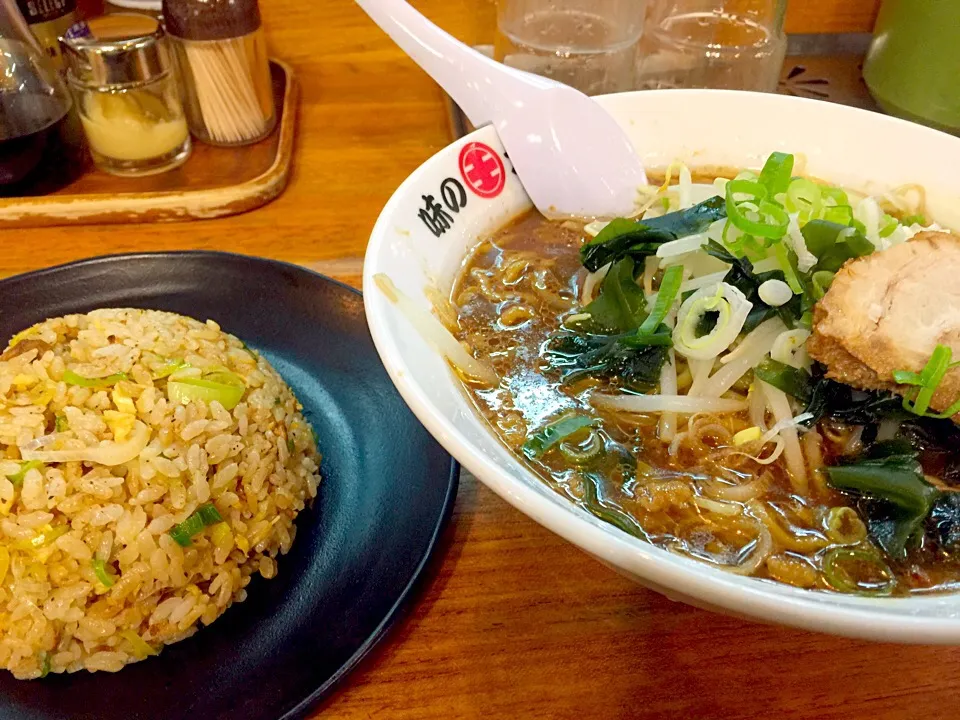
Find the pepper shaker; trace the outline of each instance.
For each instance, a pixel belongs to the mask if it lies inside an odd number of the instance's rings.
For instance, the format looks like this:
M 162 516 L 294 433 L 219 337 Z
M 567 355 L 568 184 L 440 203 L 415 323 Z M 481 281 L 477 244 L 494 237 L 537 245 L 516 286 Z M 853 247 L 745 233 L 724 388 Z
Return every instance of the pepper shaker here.
M 67 77 L 95 163 L 107 173 L 132 176 L 151 174 L 168 170 L 183 163 L 190 154 L 191 141 L 179 94 L 174 67 L 162 28 L 156 19 L 143 14 L 113 14 L 90 20 L 80 36 L 69 35 L 61 40 L 67 67 Z
M 272 84 L 259 8 L 256 0 L 163 0 L 163 14 L 167 30 L 173 42 L 185 85 L 184 97 L 189 125 L 194 136 L 209 144 L 224 146 L 242 145 L 258 141 L 271 133 L 276 122 Z

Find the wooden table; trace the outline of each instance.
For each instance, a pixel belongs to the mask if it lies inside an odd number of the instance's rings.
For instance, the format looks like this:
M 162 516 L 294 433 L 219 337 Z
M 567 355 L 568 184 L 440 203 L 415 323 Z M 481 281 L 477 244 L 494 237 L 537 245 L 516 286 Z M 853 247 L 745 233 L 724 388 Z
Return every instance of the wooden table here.
M 745 622 L 679 605 L 627 581 L 525 518 L 470 478 L 463 479 L 452 525 L 430 579 L 410 617 L 317 712 L 331 718 L 844 718 L 955 718 L 960 681 L 960 649 L 871 644 Z M 4 231 L 0 237 L 0 270 L 8 274 L 97 254 L 137 250 L 208 248 L 269 256 L 300 263 L 357 284 L 367 236 L 383 203 L 406 175 L 450 140 L 440 92 L 345 0 L 266 0 L 263 5 L 275 52 L 298 67 L 303 90 L 302 127 L 294 177 L 287 192 L 273 204 L 252 213 L 226 219 L 181 224 Z M 436 0 L 422 4 L 434 18 L 468 42 L 488 41 L 493 9 L 482 0 Z

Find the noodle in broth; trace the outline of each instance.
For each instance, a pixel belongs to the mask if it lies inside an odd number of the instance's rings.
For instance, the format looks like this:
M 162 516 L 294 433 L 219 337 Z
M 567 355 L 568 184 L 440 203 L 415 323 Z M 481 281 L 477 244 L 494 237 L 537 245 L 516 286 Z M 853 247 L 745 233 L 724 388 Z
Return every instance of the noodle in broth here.
M 810 429 L 803 426 L 802 404 L 748 372 L 734 378 L 717 398 L 743 409 L 736 412 L 684 412 L 676 399 L 719 379 L 720 372 L 751 352 L 743 335 L 727 354 L 708 360 L 691 359 L 671 350 L 650 393 L 660 392 L 668 412 L 627 412 L 597 401 L 599 396 L 647 397 L 615 375 L 587 374 L 568 383 L 544 352 L 553 337 L 577 323 L 605 280 L 581 265 L 584 224 L 550 221 L 531 211 L 477 246 L 467 258 L 452 292 L 444 317 L 462 343 L 491 364 L 500 381 L 494 388 L 470 382 L 463 384 L 476 407 L 500 438 L 552 489 L 624 531 L 662 547 L 734 572 L 814 589 L 884 595 L 950 588 L 960 580 L 960 561 L 938 544 L 914 537 L 901 558 L 888 557 L 870 534 L 863 503 L 873 501 L 833 488 L 827 470 L 864 450 L 864 437 L 875 443 L 876 427 L 824 416 Z M 558 421 L 579 426 L 542 452 L 528 452 L 531 438 Z M 638 266 L 636 281 L 649 300 L 664 280 L 664 267 L 655 260 Z M 684 275 L 686 296 L 711 279 L 724 277 L 725 267 L 702 259 L 704 268 Z M 925 472 L 942 470 L 943 457 L 924 448 L 919 457 Z M 677 203 L 675 188 L 665 194 L 661 213 Z M 792 343 L 801 348 L 810 331 L 801 330 Z M 774 315 L 777 324 L 770 337 L 779 337 L 786 329 Z M 676 304 L 663 322 L 676 323 Z

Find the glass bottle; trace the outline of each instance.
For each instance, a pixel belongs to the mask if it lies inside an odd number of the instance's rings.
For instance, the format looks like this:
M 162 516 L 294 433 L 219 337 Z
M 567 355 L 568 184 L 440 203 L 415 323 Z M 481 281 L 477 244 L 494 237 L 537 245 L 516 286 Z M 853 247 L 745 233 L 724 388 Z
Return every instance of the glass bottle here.
M 645 30 L 641 43 L 637 87 L 641 89 L 676 88 L 718 88 L 773 92 L 777 88 L 788 42 L 784 30 L 787 0 L 650 0 Z
M 78 19 L 76 0 L 17 0 L 20 10 L 38 41 L 43 50 L 57 70 L 62 70 L 62 60 L 59 39 Z
M 169 170 L 183 163 L 190 154 L 191 144 L 188 128 L 180 99 L 176 73 L 163 31 L 157 19 L 143 14 L 111 14 L 90 20 L 82 37 L 66 37 L 62 40 L 69 81 L 94 161 L 102 170 L 116 175 L 135 176 L 152 174 Z
M 0 0 L 0 198 L 46 194 L 68 185 L 84 170 L 84 153 L 82 136 L 71 108 L 70 97 L 59 75 L 51 66 L 39 42 L 33 35 L 13 0 Z

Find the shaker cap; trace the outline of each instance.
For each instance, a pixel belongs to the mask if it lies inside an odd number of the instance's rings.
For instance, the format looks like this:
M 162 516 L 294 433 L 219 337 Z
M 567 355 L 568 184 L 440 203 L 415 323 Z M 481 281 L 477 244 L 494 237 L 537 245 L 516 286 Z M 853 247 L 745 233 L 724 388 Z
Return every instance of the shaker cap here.
M 158 20 L 147 15 L 131 13 L 118 13 L 95 18 L 72 28 L 60 41 L 70 80 L 85 86 L 125 85 L 147 82 L 167 74 L 171 68 L 171 59 L 164 32 Z
M 196 41 L 222 40 L 245 36 L 259 29 L 261 25 L 261 16 L 257 0 L 163 0 L 163 16 L 167 31 L 171 36 Z

